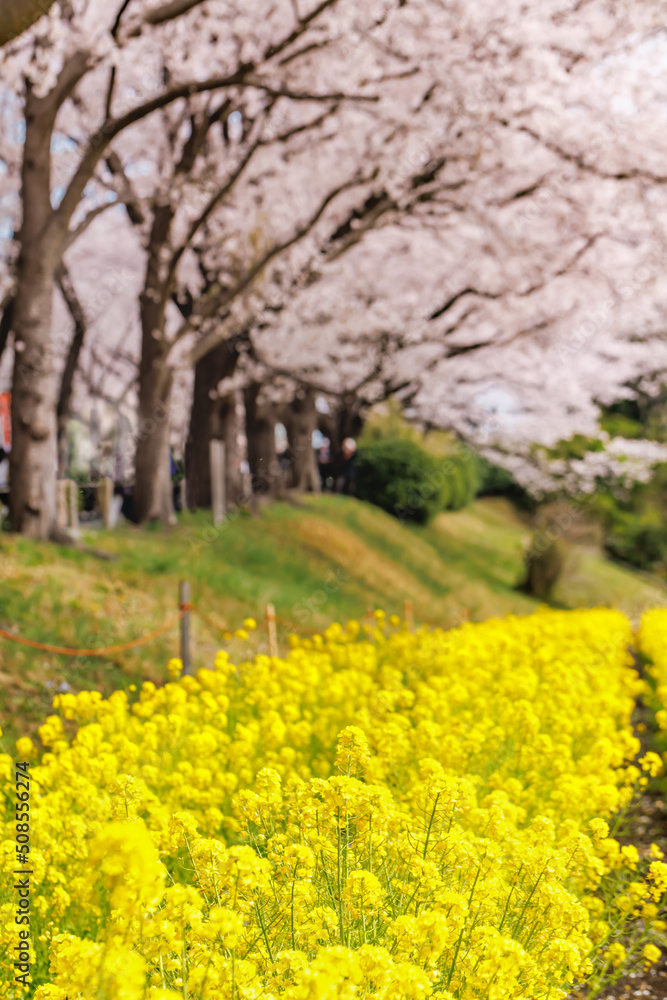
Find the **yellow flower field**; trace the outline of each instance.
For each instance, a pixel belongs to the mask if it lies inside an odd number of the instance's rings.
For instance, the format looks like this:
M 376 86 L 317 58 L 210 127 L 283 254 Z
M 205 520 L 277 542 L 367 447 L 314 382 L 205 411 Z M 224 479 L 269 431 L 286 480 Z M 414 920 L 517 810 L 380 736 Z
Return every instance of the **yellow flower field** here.
M 179 662 L 171 662 L 172 682 L 159 690 L 149 683 L 130 697 L 120 690 L 104 701 L 96 692 L 59 695 L 39 734 L 48 751 L 40 758 L 28 740 L 19 740 L 19 759 L 31 760 L 32 982 L 28 995 L 41 1000 L 163 1000 L 167 998 L 325 1000 L 378 997 L 500 1000 L 556 998 L 586 980 L 594 990 L 627 969 L 655 962 L 665 925 L 659 917 L 667 886 L 667 867 L 656 847 L 647 858 L 610 836 L 609 825 L 662 762 L 654 753 L 642 757 L 630 723 L 634 702 L 645 686 L 632 666 L 630 624 L 612 610 L 543 612 L 527 617 L 496 620 L 452 630 L 409 630 L 378 612 L 374 626 L 332 624 L 323 636 L 296 640 L 286 658 L 261 657 L 235 665 L 220 651 L 211 670 L 179 679 Z M 11 874 L 16 866 L 14 802 L 7 797 L 1 860 L 6 874 L 0 892 L 0 997 L 26 996 L 14 979 L 15 907 Z M 13 782 L 14 762 L 4 756 L 0 766 Z
M 653 679 L 655 688 L 652 699 L 656 712 L 656 720 L 661 730 L 667 730 L 667 611 L 657 608 L 645 612 L 641 621 L 637 637 L 639 650 L 648 661 L 647 668 L 648 672 Z

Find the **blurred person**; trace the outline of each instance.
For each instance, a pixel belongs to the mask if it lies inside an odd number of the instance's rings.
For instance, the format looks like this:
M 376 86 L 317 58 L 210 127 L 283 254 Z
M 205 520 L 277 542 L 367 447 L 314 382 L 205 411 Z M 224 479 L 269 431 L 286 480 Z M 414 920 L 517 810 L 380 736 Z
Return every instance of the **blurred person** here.
M 331 443 L 329 438 L 323 437 L 322 441 L 317 451 L 317 462 L 321 483 L 322 491 L 333 491 L 334 485 L 334 464 L 331 452 Z
M 181 512 L 183 508 L 182 499 L 182 490 L 181 483 L 183 479 L 183 473 L 182 462 L 175 460 L 173 449 L 170 448 L 169 456 L 170 460 L 170 474 L 172 486 L 172 500 L 175 513 Z
M 352 438 L 346 438 L 343 442 L 336 482 L 336 491 L 345 495 L 354 495 L 356 488 L 356 466 L 357 450 L 356 441 Z

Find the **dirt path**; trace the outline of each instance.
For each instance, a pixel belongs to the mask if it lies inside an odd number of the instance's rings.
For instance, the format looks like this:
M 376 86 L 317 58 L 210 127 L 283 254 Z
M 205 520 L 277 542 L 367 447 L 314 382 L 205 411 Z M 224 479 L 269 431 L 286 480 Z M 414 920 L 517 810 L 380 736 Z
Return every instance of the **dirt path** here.
M 640 854 L 649 849 L 651 844 L 655 842 L 667 855 L 667 804 L 656 795 L 646 794 L 640 798 L 630 817 L 630 830 L 628 835 L 617 837 L 621 843 L 633 843 L 638 849 Z M 665 950 L 660 961 L 644 973 L 640 972 L 632 974 L 620 980 L 611 988 L 598 995 L 596 1000 L 632 1000 L 637 997 L 642 997 L 648 1000 L 667 1000 L 667 950 Z M 567 1000 L 584 1000 L 585 994 L 571 995 Z

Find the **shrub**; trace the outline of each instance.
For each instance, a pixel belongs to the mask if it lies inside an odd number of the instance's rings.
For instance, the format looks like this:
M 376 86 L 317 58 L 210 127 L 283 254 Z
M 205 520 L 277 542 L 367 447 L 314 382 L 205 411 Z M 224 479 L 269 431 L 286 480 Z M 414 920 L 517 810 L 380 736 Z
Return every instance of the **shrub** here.
M 476 456 L 480 484 L 477 491 L 477 495 L 484 496 L 504 496 L 522 510 L 533 512 L 538 504 L 537 500 L 530 495 L 527 490 L 516 481 L 511 472 L 489 461 L 481 456 Z
M 661 523 L 652 519 L 646 520 L 631 512 L 620 512 L 614 524 L 613 529 L 606 539 L 605 548 L 611 556 L 644 570 L 649 570 L 664 562 L 667 554 L 667 528 Z
M 445 458 L 439 465 L 439 470 L 444 476 L 441 498 L 442 508 L 448 510 L 460 510 L 472 502 L 479 491 L 482 481 L 481 465 L 479 457 L 469 449 L 465 448 Z
M 479 492 L 483 494 L 496 495 L 507 493 L 510 489 L 516 485 L 514 478 L 510 472 L 500 466 L 493 464 L 483 457 L 478 457 L 478 463 L 480 478 L 481 479 Z
M 466 448 L 449 455 L 437 456 L 427 451 L 411 440 L 394 438 L 375 441 L 359 449 L 357 496 L 381 507 L 401 519 L 412 517 L 418 523 L 426 523 L 440 510 L 460 510 L 472 502 L 481 487 L 483 475 L 481 461 L 475 453 Z
M 418 523 L 428 523 L 441 508 L 444 477 L 437 460 L 413 441 L 402 439 L 385 439 L 367 445 L 359 449 L 357 464 L 357 496 L 378 506 L 402 520 L 409 517 Z
M 643 570 L 661 568 L 667 561 L 667 529 L 665 525 L 663 503 L 659 492 L 664 486 L 664 463 L 659 466 L 651 483 L 636 485 L 627 498 L 623 501 L 608 493 L 597 498 L 594 509 L 603 526 L 605 534 L 604 548 L 611 557 L 626 562 Z

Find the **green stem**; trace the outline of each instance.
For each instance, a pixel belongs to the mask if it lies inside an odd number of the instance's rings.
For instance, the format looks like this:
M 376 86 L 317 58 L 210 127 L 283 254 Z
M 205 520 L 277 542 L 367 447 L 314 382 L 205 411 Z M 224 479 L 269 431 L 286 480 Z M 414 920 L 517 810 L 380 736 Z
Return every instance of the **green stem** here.
M 426 859 L 431 830 L 437 806 L 439 798 L 441 793 L 438 792 L 435 799 L 427 831 L 424 849 L 423 854 L 423 858 Z
M 295 940 L 294 917 L 294 892 L 298 862 L 297 862 L 294 869 L 292 881 L 291 896 L 290 918 L 291 928 L 291 933 L 292 949 L 296 950 Z
M 337 812 L 337 871 L 338 893 L 339 927 L 340 942 L 343 946 L 345 942 L 344 935 L 343 909 L 341 875 L 341 844 L 340 821 L 340 810 L 338 807 Z
M 256 903 L 256 910 L 258 917 L 258 919 L 266 947 L 270 962 L 273 963 L 274 960 L 268 939 L 262 916 L 261 907 Z
M 450 970 L 446 988 L 449 989 L 453 975 L 461 945 L 465 928 L 465 922 L 464 922 L 458 939 L 454 956 Z M 481 870 L 481 864 L 478 868 L 471 891 L 468 902 L 468 906 L 470 907 L 474 894 L 476 886 Z

